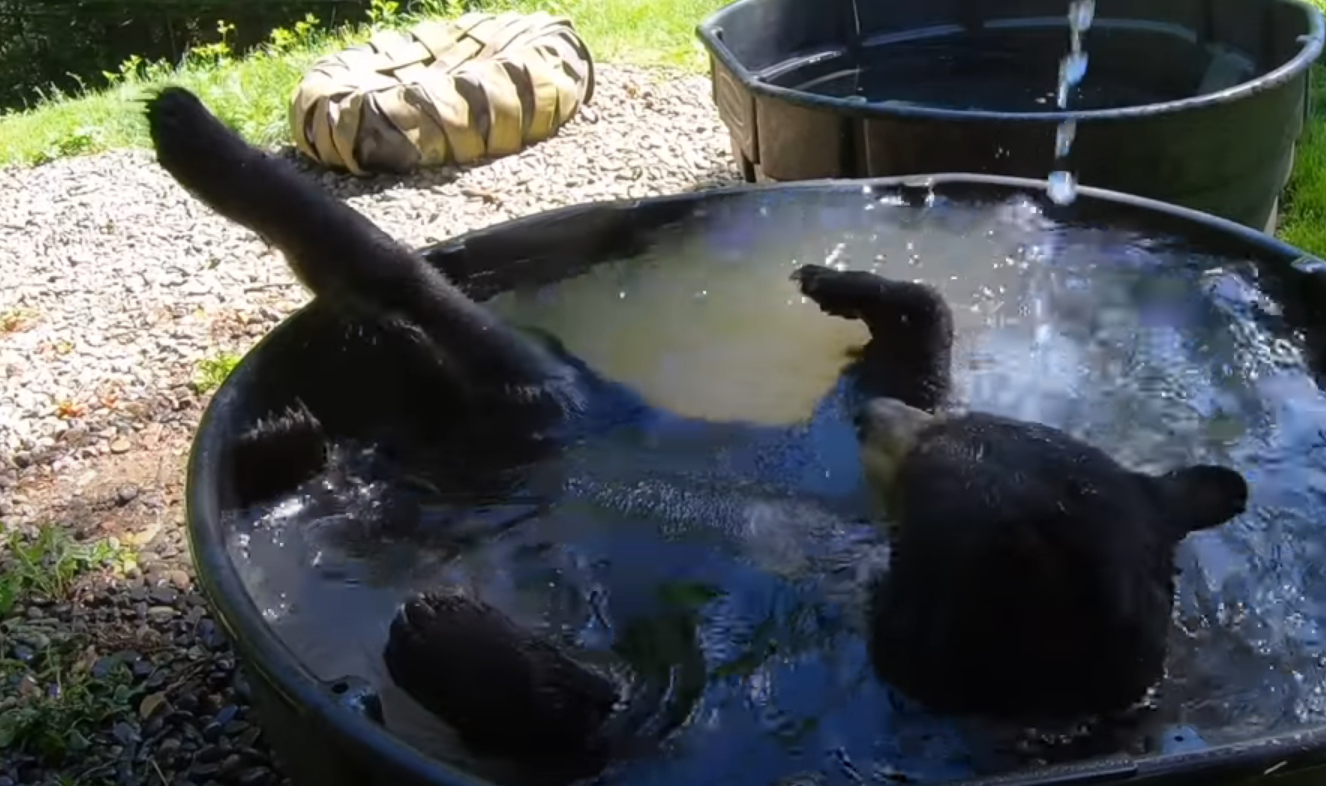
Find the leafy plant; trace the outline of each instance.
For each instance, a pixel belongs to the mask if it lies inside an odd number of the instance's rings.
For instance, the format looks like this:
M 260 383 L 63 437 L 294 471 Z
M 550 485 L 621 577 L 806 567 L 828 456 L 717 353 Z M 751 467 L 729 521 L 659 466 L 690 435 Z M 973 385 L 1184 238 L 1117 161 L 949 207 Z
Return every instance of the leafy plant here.
M 222 67 L 230 64 L 232 53 L 230 42 L 230 36 L 235 32 L 235 25 L 222 20 L 218 20 L 216 29 L 222 40 L 212 43 L 195 46 L 190 50 L 189 58 L 197 63 L 218 67 Z
M 34 165 L 45 164 L 57 159 L 90 154 L 101 151 L 105 147 L 101 142 L 100 133 L 94 128 L 82 127 L 67 135 L 56 139 L 34 157 L 32 161 Z
M 114 662 L 106 673 L 92 675 L 95 650 L 83 651 L 71 640 L 47 648 L 34 662 L 37 667 L 12 658 L 0 659 L 0 678 L 6 686 L 7 697 L 0 701 L 0 752 L 32 754 L 49 763 L 59 763 L 76 756 L 91 747 L 89 735 L 115 717 L 131 712 L 137 692 L 132 683 L 132 674 L 125 663 Z M 6 637 L 0 636 L 1 645 Z
M 135 693 L 131 670 L 120 661 L 107 662 L 110 667 L 94 675 L 92 665 L 98 660 L 95 649 L 69 632 L 35 625 L 14 612 L 18 604 L 68 599 L 77 578 L 91 571 L 107 568 L 123 571 L 135 561 L 114 539 L 78 541 L 60 526 L 47 525 L 28 535 L 0 524 L 0 760 L 18 752 L 34 755 L 49 763 L 61 762 L 89 748 L 88 735 L 112 718 L 132 710 Z
M 199 361 L 198 372 L 193 382 L 193 387 L 197 393 L 205 393 L 215 390 L 220 386 L 239 363 L 240 356 L 230 353 L 222 353 Z
M 269 34 L 268 53 L 274 56 L 284 55 L 293 51 L 310 47 L 321 21 L 313 13 L 307 13 L 303 19 L 294 23 L 292 30 L 281 27 L 274 28 Z
M 40 527 L 34 537 L 26 538 L 0 524 L 0 546 L 5 546 L 9 557 L 0 576 L 0 619 L 8 616 L 20 599 L 31 596 L 53 600 L 66 597 L 78 577 L 92 570 L 109 567 L 124 568 L 132 560 L 114 540 L 75 541 L 63 528 L 52 525 Z
M 399 3 L 394 0 L 371 0 L 370 6 L 368 10 L 368 18 L 370 26 L 377 28 L 389 25 L 397 19 L 399 10 Z

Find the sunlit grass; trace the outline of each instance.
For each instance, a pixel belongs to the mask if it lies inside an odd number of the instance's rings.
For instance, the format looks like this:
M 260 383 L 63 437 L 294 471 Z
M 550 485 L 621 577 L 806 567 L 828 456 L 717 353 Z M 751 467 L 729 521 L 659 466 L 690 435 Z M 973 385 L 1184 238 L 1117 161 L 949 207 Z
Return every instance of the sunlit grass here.
M 1326 256 L 1326 68 L 1318 64 L 1312 71 L 1312 111 L 1297 148 L 1294 170 L 1286 193 L 1282 199 L 1282 215 L 1279 234 L 1285 241 L 1319 256 Z
M 107 90 L 78 95 L 50 94 L 29 110 L 0 117 L 0 164 L 39 163 L 55 158 L 120 147 L 147 146 L 148 141 L 138 102 L 153 88 L 170 82 L 194 90 L 219 116 L 251 141 L 265 145 L 288 138 L 288 100 L 304 72 L 318 57 L 366 39 L 371 31 L 366 25 L 353 25 L 330 32 L 296 25 L 295 29 L 278 31 L 266 49 L 236 60 L 223 51 L 205 49 L 176 69 L 157 64 L 127 63 L 117 84 Z M 727 2 L 723 0 L 495 0 L 482 3 L 486 10 L 548 11 L 569 16 L 598 61 L 673 66 L 699 71 L 706 62 L 694 34 L 695 25 Z M 380 21 L 383 26 L 409 25 L 414 16 L 394 15 Z

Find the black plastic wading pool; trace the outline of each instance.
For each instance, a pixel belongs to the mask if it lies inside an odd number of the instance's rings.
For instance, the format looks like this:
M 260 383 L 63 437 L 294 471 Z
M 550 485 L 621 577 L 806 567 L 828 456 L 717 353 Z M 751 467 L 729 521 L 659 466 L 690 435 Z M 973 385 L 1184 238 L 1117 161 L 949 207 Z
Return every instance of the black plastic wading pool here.
M 1323 48 L 1322 12 L 1298 0 L 1096 0 L 1095 21 L 1082 40 L 1089 61 L 1085 78 L 1064 111 L 1055 111 L 1059 64 L 1068 47 L 1067 0 L 939 0 L 923 3 L 871 2 L 864 0 L 739 0 L 702 22 L 697 33 L 710 54 L 714 101 L 731 135 L 733 152 L 748 181 L 889 176 L 956 170 L 1042 179 L 1053 166 L 1056 129 L 1067 118 L 1078 124 L 1067 166 L 1081 183 L 1188 206 L 1258 228 L 1274 228 L 1279 195 L 1288 177 L 1307 108 L 1308 70 Z
M 258 415 L 286 402 L 298 391 L 332 432 L 381 404 L 373 398 L 382 370 L 365 366 L 392 361 L 361 355 L 354 366 L 328 372 L 344 383 L 316 392 L 297 388 L 310 371 L 301 368 L 311 343 L 340 341 L 318 301 L 283 322 L 243 359 L 214 397 L 203 418 L 193 445 L 187 480 L 188 535 L 201 586 L 231 638 L 252 685 L 254 706 L 271 744 L 291 777 L 302 786 L 457 786 L 481 782 L 425 756 L 387 732 L 380 723 L 380 703 L 367 684 L 351 679 L 320 682 L 264 621 L 227 549 L 226 511 L 235 508 L 235 482 L 227 470 L 234 437 Z M 1047 214 L 1107 228 L 1121 222 L 1183 239 L 1194 247 L 1257 260 L 1294 278 L 1293 291 L 1309 304 L 1300 309 L 1313 323 L 1326 317 L 1326 264 L 1266 235 L 1229 220 L 1130 195 L 1084 187 L 1073 205 L 1059 208 L 1046 201 L 1045 182 L 984 175 L 937 175 L 926 177 L 748 186 L 697 194 L 570 207 L 502 224 L 424 249 L 425 256 L 480 300 L 521 282 L 551 282 L 602 261 L 621 258 L 648 246 L 659 230 L 729 200 L 777 200 L 808 205 L 827 195 L 863 191 L 920 205 L 932 194 L 955 200 L 997 200 L 1021 194 L 1039 201 Z M 1254 738 L 1195 751 L 1095 760 L 1022 772 L 967 784 L 1069 784 L 1142 782 L 1225 784 L 1271 775 L 1324 778 L 1308 768 L 1326 763 L 1325 724 L 1286 735 Z

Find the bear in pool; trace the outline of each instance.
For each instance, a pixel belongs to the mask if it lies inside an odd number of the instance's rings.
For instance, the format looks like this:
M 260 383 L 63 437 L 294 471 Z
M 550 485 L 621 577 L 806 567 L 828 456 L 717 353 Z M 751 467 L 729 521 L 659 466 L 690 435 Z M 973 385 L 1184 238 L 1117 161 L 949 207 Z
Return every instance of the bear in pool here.
M 874 585 L 868 624 L 874 659 L 882 677 L 936 710 L 1006 716 L 1079 715 L 1127 707 L 1160 677 L 1173 590 L 1173 547 L 1190 530 L 1217 525 L 1242 512 L 1248 491 L 1240 474 L 1220 467 L 1188 467 L 1156 478 L 1128 471 L 1101 452 L 1052 428 L 980 414 L 945 415 L 953 327 L 948 307 L 931 287 L 808 265 L 795 273 L 797 284 L 828 314 L 864 321 L 872 338 L 850 370 L 863 401 L 857 418 L 863 468 L 895 521 L 890 570 Z M 255 231 L 282 250 L 299 278 L 332 312 L 410 335 L 418 349 L 407 370 L 435 400 L 408 411 L 426 442 L 428 417 L 457 421 L 492 450 L 494 466 L 642 416 L 648 408 L 630 389 L 600 377 L 550 338 L 538 339 L 511 327 L 468 298 L 426 261 L 282 161 L 244 143 L 183 88 L 167 88 L 148 101 L 147 114 L 158 161 L 181 185 L 222 215 Z M 419 595 L 397 611 L 384 658 L 394 680 L 473 744 L 513 758 L 584 757 L 597 763 L 610 750 L 618 688 L 595 670 L 516 626 L 478 598 L 441 591 Z M 265 489 L 290 488 L 326 457 L 318 408 L 282 402 L 236 440 L 237 476 L 266 478 Z M 491 702 L 494 668 L 501 672 L 510 707 Z M 503 717 L 523 726 L 520 734 L 495 733 Z M 454 663 L 443 679 L 428 663 Z M 532 741 L 559 739 L 556 753 Z M 306 370 L 315 376 L 324 358 L 314 357 Z
M 1174 548 L 1189 532 L 1221 525 L 1244 511 L 1247 487 L 1240 473 L 1220 466 L 1196 465 L 1155 476 L 1127 470 L 1103 452 L 1055 428 L 983 413 L 945 414 L 952 338 L 952 315 L 923 285 L 888 281 L 872 274 L 807 266 L 793 274 L 805 293 L 830 314 L 866 321 L 872 338 L 853 365 L 861 394 L 889 392 L 862 402 L 855 417 L 864 475 L 888 511 L 892 543 L 889 570 L 871 584 L 868 614 L 870 652 L 879 677 L 934 711 L 1029 722 L 1118 712 L 1140 700 L 1162 675 L 1174 593 Z M 606 753 L 613 744 L 596 731 L 577 737 L 609 714 L 613 693 L 581 673 L 572 679 L 566 654 L 531 640 L 508 622 L 473 626 L 471 619 L 504 619 L 500 613 L 475 599 L 445 594 L 414 599 L 394 619 L 387 657 L 399 671 L 492 651 L 520 652 L 521 658 L 508 673 L 525 697 L 535 696 L 552 715 L 539 716 L 519 700 L 522 733 L 541 736 L 526 724 L 543 724 L 581 740 L 581 749 Z M 442 692 L 432 706 L 467 705 L 469 670 L 460 669 L 434 681 Z M 464 608 L 445 620 L 439 608 Z M 410 682 L 430 683 L 420 672 Z
M 941 314 L 927 325 L 903 324 L 909 344 L 928 356 L 943 355 L 943 380 L 912 379 L 910 392 L 866 401 L 855 414 L 864 474 L 890 516 L 892 550 L 889 569 L 872 587 L 869 616 L 871 657 L 881 677 L 934 711 L 1027 720 L 1067 718 L 1126 710 L 1162 677 L 1174 592 L 1174 548 L 1188 533 L 1224 524 L 1244 511 L 1248 491 L 1240 472 L 1214 465 L 1189 466 L 1156 476 L 1128 470 L 1103 452 L 1053 427 L 983 413 L 947 414 L 940 409 L 947 390 L 951 319 Z M 900 317 L 878 293 L 886 288 L 874 274 L 806 265 L 794 275 L 804 293 L 831 315 L 864 320 L 876 343 L 899 331 Z M 876 365 L 869 373 L 889 374 L 889 368 Z

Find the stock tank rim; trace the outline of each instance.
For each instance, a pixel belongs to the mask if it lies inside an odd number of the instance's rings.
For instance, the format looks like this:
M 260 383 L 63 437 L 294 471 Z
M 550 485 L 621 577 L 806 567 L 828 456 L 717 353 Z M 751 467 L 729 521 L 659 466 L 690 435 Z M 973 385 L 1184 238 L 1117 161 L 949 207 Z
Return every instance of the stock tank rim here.
M 251 348 L 209 401 L 193 437 L 186 473 L 186 533 L 199 584 L 215 617 L 229 635 L 237 658 L 247 672 L 287 703 L 311 715 L 331 744 L 348 745 L 400 779 L 437 786 L 497 786 L 447 764 L 431 759 L 377 723 L 336 703 L 328 684 L 313 674 L 265 621 L 247 591 L 226 546 L 222 524 L 221 461 L 236 413 L 244 412 L 241 402 L 250 392 L 259 356 L 277 337 L 297 329 L 320 304 L 313 300 L 281 321 Z M 659 197 L 593 202 L 548 210 L 456 236 L 420 249 L 423 254 L 465 251 L 468 244 L 501 234 L 526 235 L 565 225 L 576 217 L 627 216 L 650 204 L 685 208 L 724 198 L 765 192 L 915 190 L 916 194 L 949 188 L 1031 195 L 1050 213 L 1068 214 L 1122 209 L 1125 214 L 1147 215 L 1185 227 L 1194 237 L 1217 238 L 1285 264 L 1305 264 L 1326 272 L 1326 262 L 1273 237 L 1222 217 L 1130 194 L 1082 185 L 1075 204 L 1061 208 L 1047 199 L 1047 181 L 998 175 L 948 173 L 860 179 L 835 178 L 784 183 L 747 184 Z M 1128 779 L 1150 780 L 1171 775 L 1252 773 L 1280 768 L 1292 758 L 1310 757 L 1326 762 L 1326 723 L 1286 735 L 1273 734 L 1196 751 L 1143 758 L 1109 757 L 995 776 L 946 782 L 950 786 L 1062 786 Z M 542 244 L 537 238 L 510 248 L 534 248 Z
M 1226 104 L 1280 87 L 1307 71 L 1320 56 L 1326 43 L 1326 13 L 1304 0 L 1266 0 L 1298 8 L 1308 18 L 1310 31 L 1298 39 L 1302 45 L 1293 58 L 1267 73 L 1222 90 L 1176 100 L 1096 110 L 1065 110 L 1038 112 L 1008 112 L 980 109 L 965 110 L 911 105 L 887 106 L 828 97 L 763 82 L 740 62 L 722 40 L 723 18 L 739 6 L 759 4 L 765 0 L 738 0 L 714 13 L 695 28 L 695 33 L 713 57 L 740 79 L 743 86 L 754 96 L 777 99 L 806 108 L 830 110 L 839 115 L 857 118 L 897 117 L 962 122 L 1058 123 L 1071 120 L 1077 122 L 1109 122 L 1161 116 Z

